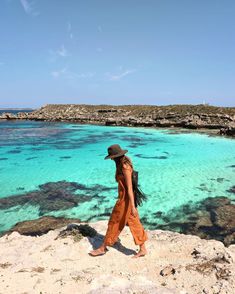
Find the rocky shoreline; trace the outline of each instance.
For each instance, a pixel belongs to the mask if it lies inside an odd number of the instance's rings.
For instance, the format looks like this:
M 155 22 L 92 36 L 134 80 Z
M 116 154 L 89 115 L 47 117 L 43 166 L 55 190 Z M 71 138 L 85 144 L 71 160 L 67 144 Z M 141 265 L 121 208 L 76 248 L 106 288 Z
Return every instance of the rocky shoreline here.
M 214 240 L 206 240 L 196 236 L 182 234 L 164 230 L 147 230 L 149 240 L 145 243 L 149 254 L 137 259 L 130 258 L 138 249 L 134 242 L 128 226 L 124 228 L 115 244 L 108 248 L 108 252 L 104 256 L 90 257 L 89 251 L 100 246 L 107 228 L 107 221 L 100 221 L 92 223 L 82 223 L 77 220 L 69 220 L 61 219 L 61 225 L 59 225 L 60 220 L 48 217 L 45 221 L 56 226 L 49 230 L 41 231 L 39 236 L 35 236 L 35 231 L 30 235 L 23 235 L 18 232 L 9 232 L 0 238 L 0 265 L 1 293 L 7 294 L 22 293 L 87 293 L 91 294 L 144 293 L 169 294 L 232 294 L 235 288 L 235 244 L 225 248 L 222 242 Z M 24 229 L 43 224 L 43 218 L 23 224 Z
M 197 294 L 201 293 L 208 294 L 233 293 L 235 288 L 235 203 L 228 198 L 220 196 L 203 200 L 198 205 L 198 209 L 187 204 L 183 206 L 174 215 L 162 215 L 165 221 L 165 225 L 155 226 L 152 230 L 147 230 L 149 239 L 146 245 L 149 254 L 137 260 L 129 258 L 137 251 L 132 236 L 128 227 L 124 228 L 117 243 L 103 256 L 95 258 L 89 256 L 88 252 L 101 244 L 107 227 L 107 220 L 85 223 L 78 219 L 57 218 L 50 216 L 45 216 L 40 219 L 18 223 L 0 238 L 0 272 L 1 288 L 0 293 L 71 293 L 118 293 Z M 163 127 L 172 128 L 172 133 L 185 131 L 208 132 L 212 134 L 234 136 L 235 108 L 223 108 L 204 105 L 191 106 L 143 106 L 71 105 L 47 105 L 31 113 L 22 112 L 17 114 L 7 113 L 0 115 L 1 120 L 13 120 L 18 119 L 27 120 L 58 121 L 119 126 Z M 41 215 L 67 207 L 72 207 L 79 204 L 73 194 L 73 189 L 78 188 L 88 189 L 75 183 L 60 182 L 41 185 L 40 190 L 15 197 L 4 198 L 0 200 L 0 208 L 6 209 L 15 206 L 17 201 L 20 206 L 29 201 L 39 203 Z M 233 185 L 228 192 L 234 193 L 235 189 Z M 161 212 L 156 212 L 156 216 L 161 217 Z M 86 201 L 86 195 L 79 201 Z M 217 178 L 216 181 L 223 181 L 223 178 Z M 187 216 L 183 219 L 179 217 L 183 215 Z M 178 229 L 181 233 L 173 231 Z M 234 168 L 233 164 L 228 168 Z M 51 195 L 51 191 L 57 192 Z M 148 221 L 143 219 L 143 223 Z
M 220 107 L 198 104 L 200 105 L 174 105 L 162 106 L 140 105 L 122 105 L 118 106 L 110 105 L 96 105 L 74 104 L 48 104 L 32 112 L 20 112 L 16 114 L 8 113 L 2 113 L 0 116 L 0 120 L 7 120 L 22 119 L 31 120 L 54 121 L 60 121 L 75 122 L 89 124 L 98 124 L 110 126 L 122 126 L 147 127 L 182 128 L 192 130 L 212 130 L 214 133 L 222 135 L 235 136 L 235 107 Z
M 235 244 L 235 201 L 225 196 L 216 196 L 206 198 L 197 202 L 189 202 L 165 213 L 161 211 L 156 211 L 151 213 L 151 217 L 149 219 L 150 214 L 144 215 L 141 220 L 144 226 L 151 230 L 159 229 L 194 235 L 204 239 L 212 239 L 220 241 L 226 246 Z M 48 182 L 39 186 L 39 188 L 25 193 L 20 192 L 19 194 L 1 198 L 0 201 L 0 209 L 6 211 L 29 204 L 36 206 L 39 212 L 39 216 L 52 215 L 56 212 L 74 208 L 85 202 L 89 202 L 94 197 L 98 197 L 99 201 L 105 201 L 105 197 L 100 195 L 94 194 L 94 189 L 101 192 L 105 190 L 111 191 L 111 188 L 98 185 L 91 187 L 75 182 L 60 181 L 56 182 Z M 81 220 L 75 219 L 57 218 L 50 217 L 37 220 L 21 222 L 12 227 L 9 232 L 17 231 L 21 234 L 33 236 L 40 235 L 45 233 L 52 229 L 58 228 L 58 226 L 65 225 L 72 221 L 76 222 Z M 100 214 L 90 212 L 83 221 L 88 223 L 94 220 L 102 220 L 106 219 L 110 216 L 112 207 L 107 208 Z M 235 186 L 231 186 L 228 192 L 235 194 Z M 212 181 L 222 182 L 225 178 L 216 178 Z M 205 188 L 202 184 L 199 188 L 203 190 Z M 0 236 L 5 233 L 0 231 Z M 228 167 L 234 169 L 234 165 Z M 94 211 L 98 208 L 94 206 Z

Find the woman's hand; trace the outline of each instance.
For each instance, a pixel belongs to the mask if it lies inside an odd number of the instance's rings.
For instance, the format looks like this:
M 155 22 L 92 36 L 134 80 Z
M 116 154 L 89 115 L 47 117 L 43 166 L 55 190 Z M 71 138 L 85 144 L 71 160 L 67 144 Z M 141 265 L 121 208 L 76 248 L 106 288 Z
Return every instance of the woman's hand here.
M 132 206 L 131 210 L 131 214 L 135 217 L 138 215 L 138 211 L 137 211 L 136 207 Z

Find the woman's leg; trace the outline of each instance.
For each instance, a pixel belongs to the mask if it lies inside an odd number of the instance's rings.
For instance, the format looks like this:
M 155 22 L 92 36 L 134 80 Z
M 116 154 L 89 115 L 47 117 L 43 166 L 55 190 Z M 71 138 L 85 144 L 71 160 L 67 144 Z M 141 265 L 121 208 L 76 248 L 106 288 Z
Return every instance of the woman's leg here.
M 94 256 L 99 255 L 101 255 L 105 253 L 107 249 L 107 246 L 111 246 L 117 241 L 118 237 L 122 230 L 124 226 L 118 223 L 114 223 L 111 221 L 109 221 L 107 231 L 102 244 L 100 247 L 94 250 L 90 251 L 90 254 Z
M 135 244 L 140 246 L 139 252 L 135 255 L 132 257 L 138 257 L 143 256 L 147 254 L 147 251 L 145 245 L 145 241 L 149 240 L 148 239 L 148 236 L 146 231 L 144 229 L 143 225 L 142 225 L 138 213 L 135 217 L 131 214 L 130 213 L 127 223 L 128 224 L 134 240 Z
M 124 202 L 119 203 L 115 205 L 111 214 L 110 218 L 108 222 L 108 227 L 102 245 L 97 249 L 90 252 L 91 255 L 99 255 L 104 254 L 107 249 L 106 246 L 112 246 L 117 240 L 126 223 L 126 217 L 125 219 L 126 211 L 126 207 Z

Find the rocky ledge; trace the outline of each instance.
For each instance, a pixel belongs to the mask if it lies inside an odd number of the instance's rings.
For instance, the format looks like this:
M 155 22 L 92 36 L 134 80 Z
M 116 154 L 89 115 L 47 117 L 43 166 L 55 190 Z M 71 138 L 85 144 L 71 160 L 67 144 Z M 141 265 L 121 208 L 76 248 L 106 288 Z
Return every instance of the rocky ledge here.
M 108 251 L 104 256 L 93 257 L 88 254 L 89 251 L 100 246 L 107 228 L 107 221 L 100 221 L 90 224 L 77 222 L 66 226 L 63 219 L 60 228 L 45 231 L 44 235 L 40 230 L 40 236 L 35 236 L 35 230 L 32 236 L 21 235 L 18 231 L 9 232 L 0 238 L 0 270 L 1 292 L 5 294 L 10 293 L 88 293 L 93 294 L 118 293 L 195 294 L 212 294 L 234 293 L 235 285 L 235 244 L 225 248 L 222 242 L 214 240 L 206 240 L 196 236 L 182 234 L 175 232 L 160 230 L 147 231 L 149 239 L 146 243 L 148 255 L 135 259 L 131 258 L 138 248 L 134 245 L 133 238 L 128 227 L 124 228 L 117 241 L 112 247 L 108 247 Z M 29 227 L 35 224 L 32 220 Z M 40 218 L 41 223 L 45 222 Z
M 0 119 L 26 119 L 33 120 L 56 121 L 70 121 L 82 123 L 98 124 L 120 126 L 172 127 L 178 127 L 192 129 L 212 129 L 217 130 L 217 134 L 233 136 L 235 135 L 235 107 L 220 107 L 198 104 L 200 105 L 170 105 L 166 106 L 136 105 L 124 105 L 120 106 L 108 105 L 95 105 L 73 104 L 48 104 L 32 112 L 20 112 L 16 115 L 9 113 L 4 113 L 0 115 Z

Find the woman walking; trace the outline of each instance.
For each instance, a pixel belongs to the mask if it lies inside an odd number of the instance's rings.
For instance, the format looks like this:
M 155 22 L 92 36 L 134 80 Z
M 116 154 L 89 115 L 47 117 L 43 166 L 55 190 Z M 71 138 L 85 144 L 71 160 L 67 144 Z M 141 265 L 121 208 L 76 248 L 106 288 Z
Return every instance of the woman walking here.
M 139 215 L 137 210 L 135 206 L 135 202 L 132 184 L 132 177 L 133 167 L 131 159 L 124 154 L 128 152 L 128 150 L 124 150 L 117 144 L 113 144 L 108 149 L 108 154 L 104 159 L 110 159 L 115 161 L 116 165 L 116 173 L 115 177 L 118 184 L 118 199 L 113 209 L 109 220 L 106 234 L 102 245 L 98 249 L 90 251 L 89 255 L 96 256 L 105 254 L 107 250 L 106 246 L 112 246 L 117 240 L 119 235 L 125 226 L 128 225 L 132 234 L 135 244 L 140 246 L 139 250 L 137 254 L 133 256 L 134 258 L 146 255 L 147 253 L 144 242 L 148 239 L 147 233 L 144 229 L 140 221 Z

